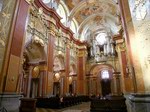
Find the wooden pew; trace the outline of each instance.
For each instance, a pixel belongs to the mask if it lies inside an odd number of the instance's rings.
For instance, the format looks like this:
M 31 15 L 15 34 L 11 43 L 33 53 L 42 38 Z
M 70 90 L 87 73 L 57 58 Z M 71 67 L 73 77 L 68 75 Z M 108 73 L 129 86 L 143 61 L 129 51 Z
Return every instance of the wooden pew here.
M 100 99 L 94 98 L 96 99 L 91 99 L 91 103 L 90 110 L 92 112 L 127 112 L 125 101 L 126 99 L 122 96 L 108 96 L 108 97 Z
M 81 95 L 83 96 L 67 96 L 63 97 L 63 99 L 61 102 L 59 97 L 42 98 L 36 98 L 37 100 L 36 107 L 43 108 L 54 108 L 55 109 L 62 108 L 70 106 L 81 103 L 82 102 L 88 101 L 88 96 L 87 96 Z

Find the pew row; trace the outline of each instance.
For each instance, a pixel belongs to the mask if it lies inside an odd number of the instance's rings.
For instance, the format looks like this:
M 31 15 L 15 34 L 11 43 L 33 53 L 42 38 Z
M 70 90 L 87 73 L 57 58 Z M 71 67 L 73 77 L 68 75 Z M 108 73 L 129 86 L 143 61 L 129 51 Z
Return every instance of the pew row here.
M 61 101 L 62 100 L 58 97 L 43 98 L 35 98 L 37 99 L 36 106 L 36 107 L 41 108 L 48 108 L 57 109 L 66 107 L 82 103 L 82 102 L 86 102 L 89 101 L 89 97 L 87 96 L 67 96 L 62 98 L 64 99 Z
M 91 99 L 90 112 L 127 112 L 127 110 L 125 102 L 126 99 L 122 96 L 110 96 L 108 97 L 99 99 L 95 98 L 96 99 Z

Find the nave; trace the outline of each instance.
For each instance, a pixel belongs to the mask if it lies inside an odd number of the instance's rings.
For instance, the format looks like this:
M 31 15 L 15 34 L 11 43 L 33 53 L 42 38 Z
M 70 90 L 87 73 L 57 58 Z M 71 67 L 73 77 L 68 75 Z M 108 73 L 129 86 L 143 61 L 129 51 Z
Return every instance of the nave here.
M 41 99 L 46 102 L 39 103 L 43 106 L 48 106 L 53 107 L 53 103 L 57 107 L 52 97 L 55 97 L 58 104 L 61 104 L 57 97 L 67 99 L 63 101 L 68 103 L 63 103 L 66 108 L 58 110 L 44 109 L 37 109 L 37 111 L 70 111 L 78 110 L 80 111 L 89 110 L 89 108 L 81 108 L 84 103 L 69 108 L 70 103 L 78 100 L 76 97 L 74 101 L 72 101 L 69 95 L 86 96 L 90 97 L 99 95 L 104 98 L 107 96 L 118 96 L 127 95 L 126 99 L 131 103 L 127 107 L 129 111 L 127 112 L 149 112 L 150 108 L 150 44 L 150 0 L 0 0 L 0 112 L 2 108 L 8 112 L 18 112 L 21 107 L 23 109 L 19 112 L 28 112 L 25 110 L 30 108 L 32 102 Z M 114 103 L 110 100 L 93 100 L 92 106 L 93 112 L 97 109 L 101 109 L 101 101 L 109 107 L 109 109 L 116 109 L 110 104 L 119 105 L 122 103 L 114 102 Z M 34 111 L 37 107 L 36 102 L 33 103 Z M 29 101 L 29 104 L 23 101 Z M 20 104 L 28 104 L 24 106 Z
M 80 104 L 76 105 L 69 107 L 68 107 L 61 109 L 50 109 L 38 108 L 37 107 L 36 112 L 90 112 L 90 102 L 83 102 Z

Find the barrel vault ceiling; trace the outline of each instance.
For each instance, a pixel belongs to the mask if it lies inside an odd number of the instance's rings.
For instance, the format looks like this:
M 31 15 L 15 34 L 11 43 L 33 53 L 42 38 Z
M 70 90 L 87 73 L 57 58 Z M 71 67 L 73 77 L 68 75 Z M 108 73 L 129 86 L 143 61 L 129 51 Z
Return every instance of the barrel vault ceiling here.
M 68 7 L 70 12 L 69 17 L 70 21 L 73 18 L 75 18 L 78 23 L 79 27 L 77 31 L 77 36 L 83 40 L 91 40 L 88 38 L 94 37 L 100 33 L 103 32 L 107 33 L 107 35 L 111 36 L 119 34 L 119 32 L 121 29 L 120 13 L 119 8 L 117 1 L 118 0 L 64 0 L 64 2 Z

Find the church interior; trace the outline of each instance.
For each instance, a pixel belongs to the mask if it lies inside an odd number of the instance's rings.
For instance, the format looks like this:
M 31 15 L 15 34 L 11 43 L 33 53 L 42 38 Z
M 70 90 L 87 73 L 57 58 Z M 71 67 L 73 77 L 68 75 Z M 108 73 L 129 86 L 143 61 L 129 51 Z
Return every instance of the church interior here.
M 52 111 L 45 109 L 44 112 L 56 112 L 56 107 L 59 112 L 150 112 L 150 106 L 150 40 L 150 0 L 0 0 L 0 112 L 42 112 L 39 108 L 52 108 Z M 75 107 L 79 105 L 86 106 L 89 108 L 85 111 L 61 110 L 75 105 L 74 110 L 82 107 Z

